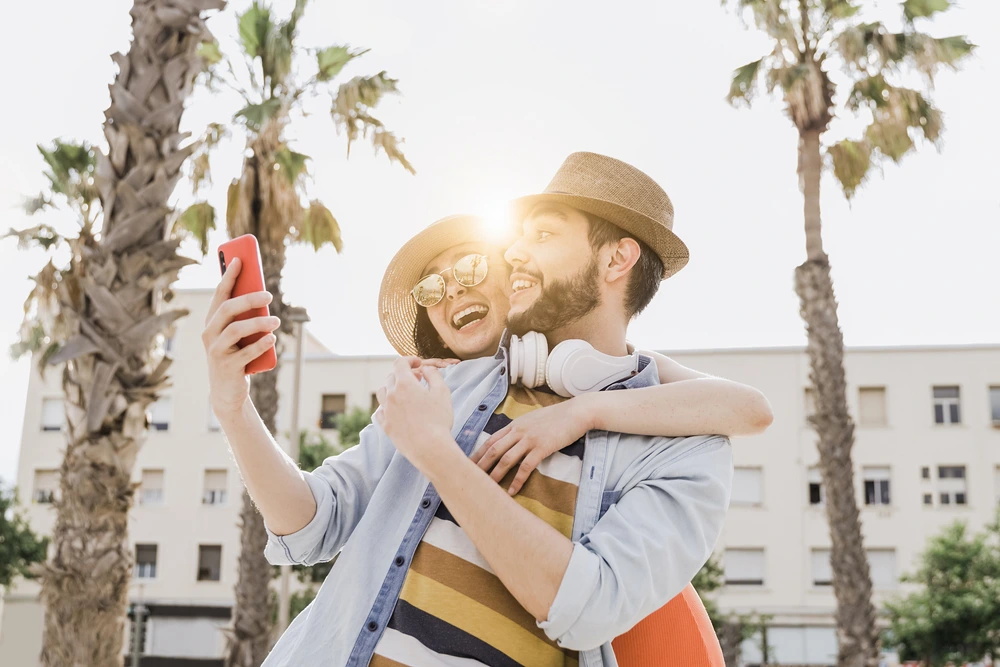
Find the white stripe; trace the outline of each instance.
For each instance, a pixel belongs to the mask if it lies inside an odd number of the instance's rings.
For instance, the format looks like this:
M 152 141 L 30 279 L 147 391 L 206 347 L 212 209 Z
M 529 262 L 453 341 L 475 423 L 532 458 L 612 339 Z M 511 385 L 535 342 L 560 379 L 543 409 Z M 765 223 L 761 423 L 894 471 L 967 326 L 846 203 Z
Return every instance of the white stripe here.
M 432 521 L 424 536 L 423 540 L 468 562 L 481 568 L 489 573 L 494 574 L 489 565 L 464 531 L 457 525 L 449 521 L 435 517 Z
M 411 667 L 486 667 L 483 663 L 477 660 L 446 655 L 435 652 L 425 646 L 414 637 L 398 632 L 391 628 L 386 628 L 375 649 L 376 654 Z
M 578 486 L 580 483 L 583 465 L 581 459 L 574 456 L 565 455 L 560 452 L 557 452 L 544 459 L 538 466 L 536 470 L 547 477 L 555 479 Z

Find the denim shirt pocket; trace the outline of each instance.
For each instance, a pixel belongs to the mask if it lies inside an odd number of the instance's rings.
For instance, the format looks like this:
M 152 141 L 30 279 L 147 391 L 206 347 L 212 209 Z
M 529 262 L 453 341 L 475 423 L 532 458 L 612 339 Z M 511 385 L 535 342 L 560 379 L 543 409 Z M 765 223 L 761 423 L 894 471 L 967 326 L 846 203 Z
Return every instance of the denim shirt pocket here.
M 620 499 L 622 492 L 617 490 L 609 490 L 603 492 L 600 510 L 599 514 L 599 518 L 602 518 L 609 508 L 613 505 Z

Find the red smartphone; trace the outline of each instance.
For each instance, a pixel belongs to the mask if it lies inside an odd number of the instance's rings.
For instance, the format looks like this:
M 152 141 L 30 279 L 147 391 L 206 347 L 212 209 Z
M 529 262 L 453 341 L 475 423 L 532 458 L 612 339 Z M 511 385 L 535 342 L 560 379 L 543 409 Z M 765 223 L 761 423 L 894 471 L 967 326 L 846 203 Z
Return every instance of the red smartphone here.
M 241 261 L 242 265 L 231 294 L 231 298 L 265 290 L 265 286 L 258 241 L 252 234 L 247 234 L 219 245 L 218 256 L 221 270 L 224 274 L 232 259 L 238 257 Z M 273 344 L 267 351 L 247 364 L 244 371 L 248 374 L 253 374 L 274 369 L 277 361 L 275 348 Z M 237 316 L 236 320 L 245 320 L 251 318 L 269 316 L 269 310 L 267 305 L 251 309 Z M 259 332 L 241 339 L 237 344 L 241 349 L 255 342 L 267 334 L 267 332 Z

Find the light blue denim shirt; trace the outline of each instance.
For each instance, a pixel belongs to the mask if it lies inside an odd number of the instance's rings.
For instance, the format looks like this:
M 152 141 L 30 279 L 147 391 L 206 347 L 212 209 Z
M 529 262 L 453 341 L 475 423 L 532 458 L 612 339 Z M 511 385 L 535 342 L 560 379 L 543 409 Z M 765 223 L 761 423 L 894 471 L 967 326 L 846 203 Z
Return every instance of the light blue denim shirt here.
M 581 667 L 618 667 L 610 642 L 681 592 L 709 557 L 721 532 L 732 485 L 732 455 L 729 440 L 720 436 L 657 438 L 590 430 L 587 435 L 573 528 L 574 550 L 547 619 L 537 625 L 562 647 L 579 650 Z M 265 556 L 271 564 L 312 564 L 328 561 L 343 550 L 314 600 L 296 617 L 273 648 L 262 667 L 366 667 L 396 604 L 410 561 L 441 501 L 429 480 L 399 453 L 384 432 L 374 423 L 362 432 L 360 445 L 327 460 L 315 471 L 303 473 L 314 495 L 318 510 L 309 524 L 293 534 L 278 536 L 269 530 Z M 452 434 L 458 445 L 469 455 L 489 418 L 507 393 L 506 349 L 503 345 L 495 357 L 466 361 L 447 370 L 444 377 L 452 392 L 455 421 Z M 642 357 L 641 372 L 609 390 L 657 385 L 657 369 L 652 361 Z

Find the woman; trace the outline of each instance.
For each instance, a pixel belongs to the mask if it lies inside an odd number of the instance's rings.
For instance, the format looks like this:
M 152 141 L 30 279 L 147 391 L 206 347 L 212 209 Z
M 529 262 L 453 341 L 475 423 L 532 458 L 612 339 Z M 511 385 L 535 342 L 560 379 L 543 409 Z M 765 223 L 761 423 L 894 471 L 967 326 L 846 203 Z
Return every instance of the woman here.
M 400 355 L 423 357 L 429 365 L 446 365 L 445 358 L 472 359 L 495 354 L 504 330 L 511 291 L 501 241 L 490 241 L 481 221 L 471 216 L 452 216 L 433 224 L 405 244 L 391 262 L 382 282 L 379 299 L 381 323 L 388 338 Z M 492 435 L 472 456 L 499 484 L 518 463 L 517 473 L 509 483 L 509 494 L 515 495 L 539 463 L 593 429 L 649 435 L 682 436 L 701 434 L 748 435 L 763 432 L 773 419 L 767 400 L 757 389 L 688 369 L 661 354 L 644 352 L 656 361 L 661 385 L 624 392 L 600 392 L 585 394 L 526 413 Z M 691 585 L 680 595 L 612 643 L 622 667 L 682 665 L 686 667 L 717 667 L 723 660 L 704 607 Z

